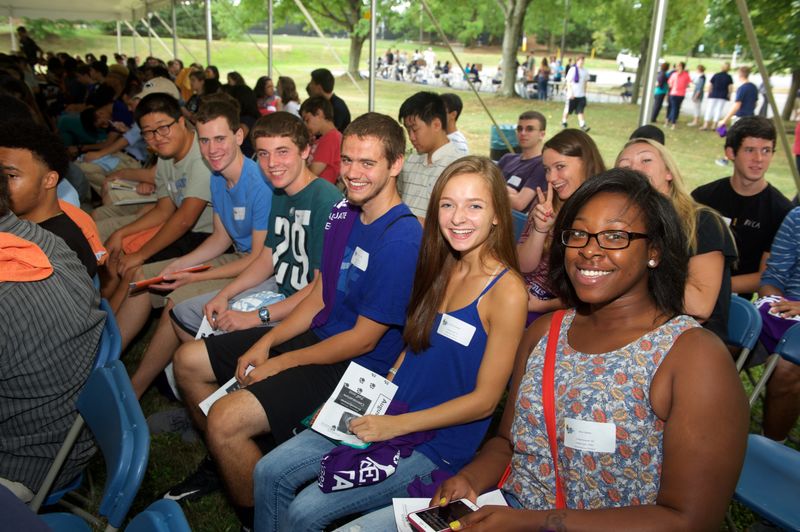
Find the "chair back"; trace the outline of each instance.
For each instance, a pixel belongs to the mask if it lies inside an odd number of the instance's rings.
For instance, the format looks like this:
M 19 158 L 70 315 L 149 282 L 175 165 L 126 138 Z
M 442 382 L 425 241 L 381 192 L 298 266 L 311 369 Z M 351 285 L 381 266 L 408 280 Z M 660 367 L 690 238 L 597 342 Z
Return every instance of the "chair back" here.
M 519 241 L 521 235 L 527 222 L 528 216 L 527 214 L 516 210 L 512 210 L 512 216 L 514 231 L 514 236 L 515 242 Z
M 727 344 L 742 348 L 742 350 L 737 360 L 737 370 L 741 370 L 750 352 L 756 344 L 762 328 L 762 318 L 757 308 L 752 303 L 737 295 L 732 295 L 729 310 L 727 337 Z
M 124 532 L 192 532 L 180 505 L 176 501 L 168 499 L 161 499 L 156 501 L 149 506 L 142 512 L 132 519 L 126 528 Z
M 79 412 L 92 432 L 105 460 L 107 477 L 99 509 L 99 513 L 107 518 L 110 525 L 119 529 L 141 485 L 148 461 L 150 438 L 146 422 L 122 361 L 116 360 L 108 366 L 94 370 L 77 402 Z
M 97 355 L 95 361 L 94 368 L 96 368 L 108 365 L 112 362 L 119 359 L 121 355 L 121 335 L 113 312 L 108 301 L 104 297 L 100 302 L 100 309 L 106 312 L 107 316 L 102 333 Z
M 776 346 L 775 353 L 776 353 L 786 360 L 796 365 L 800 365 L 800 323 L 798 323 L 789 328 L 783 335 Z

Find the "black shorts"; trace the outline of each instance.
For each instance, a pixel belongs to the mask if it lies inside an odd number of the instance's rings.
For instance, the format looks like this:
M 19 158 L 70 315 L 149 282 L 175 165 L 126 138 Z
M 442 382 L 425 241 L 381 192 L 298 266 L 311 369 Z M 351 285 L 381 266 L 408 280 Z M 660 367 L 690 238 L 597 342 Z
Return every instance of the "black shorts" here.
M 329 365 L 311 365 L 294 367 L 244 388 L 255 396 L 265 411 L 272 434 L 278 444 L 287 440 L 302 429 L 301 421 L 316 410 L 330 397 L 349 364 L 349 360 Z M 268 332 L 269 328 L 255 328 L 216 336 L 210 336 L 204 339 L 211 365 L 218 383 L 222 385 L 235 375 L 238 358 Z M 277 356 L 318 343 L 319 339 L 312 331 L 308 331 L 270 349 L 270 356 Z
M 210 233 L 202 233 L 189 231 L 177 239 L 172 243 L 146 260 L 145 263 L 152 263 L 175 258 L 180 257 L 189 253 L 195 249 L 210 236 Z
M 583 113 L 586 106 L 586 97 L 576 97 L 568 100 L 568 114 L 572 114 L 575 113 L 579 114 Z

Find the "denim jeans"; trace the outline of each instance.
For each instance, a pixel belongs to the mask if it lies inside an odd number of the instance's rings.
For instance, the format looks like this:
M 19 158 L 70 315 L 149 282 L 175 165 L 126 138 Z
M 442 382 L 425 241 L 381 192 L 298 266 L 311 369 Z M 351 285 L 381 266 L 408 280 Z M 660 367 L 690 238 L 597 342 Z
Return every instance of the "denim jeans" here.
M 677 96 L 669 95 L 669 104 L 667 121 L 671 124 L 675 124 L 677 123 L 684 96 Z
M 322 457 L 334 448 L 334 444 L 314 431 L 306 430 L 277 447 L 258 462 L 254 472 L 255 531 L 313 531 L 322 530 L 335 520 L 350 515 L 370 511 L 390 505 L 393 497 L 408 497 L 406 487 L 419 475 L 425 483 L 431 483 L 430 474 L 437 466 L 423 454 L 415 451 L 407 458 L 401 458 L 395 473 L 380 483 L 324 494 L 315 481 L 318 476 Z

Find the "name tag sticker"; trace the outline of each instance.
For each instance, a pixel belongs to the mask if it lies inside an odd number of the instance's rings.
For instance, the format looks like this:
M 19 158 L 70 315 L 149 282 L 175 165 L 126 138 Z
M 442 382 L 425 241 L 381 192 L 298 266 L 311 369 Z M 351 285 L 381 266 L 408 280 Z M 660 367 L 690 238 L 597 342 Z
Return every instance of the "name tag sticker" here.
M 508 179 L 507 184 L 512 187 L 519 187 L 522 181 L 520 177 L 516 175 L 513 175 Z
M 584 451 L 607 453 L 611 453 L 615 452 L 616 444 L 616 427 L 614 423 L 603 423 L 569 418 L 565 418 L 564 445 L 571 448 Z
M 368 267 L 369 257 L 369 253 L 357 246 L 352 256 L 351 260 L 351 264 L 361 270 L 366 271 Z
M 438 328 L 437 333 L 464 346 L 469 346 L 472 338 L 476 330 L 476 327 L 464 321 L 445 313 L 443 315 Z
M 245 219 L 246 215 L 246 207 L 233 207 L 233 214 L 234 220 L 239 221 L 241 221 Z

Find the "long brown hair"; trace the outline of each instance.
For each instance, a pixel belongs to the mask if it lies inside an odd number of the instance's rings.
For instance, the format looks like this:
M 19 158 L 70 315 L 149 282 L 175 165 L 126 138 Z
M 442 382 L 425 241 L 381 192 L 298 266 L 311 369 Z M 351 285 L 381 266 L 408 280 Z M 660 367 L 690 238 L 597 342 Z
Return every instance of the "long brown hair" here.
M 453 177 L 466 174 L 476 174 L 483 178 L 491 190 L 491 202 L 498 224 L 493 226 L 481 252 L 481 262 L 490 257 L 500 262 L 506 267 L 518 272 L 519 268 L 515 247 L 510 203 L 503 174 L 491 160 L 482 156 L 466 156 L 455 161 L 446 168 L 435 183 L 430 197 L 405 329 L 404 340 L 413 352 L 419 352 L 430 346 L 429 337 L 437 314 L 443 301 L 450 276 L 459 256 L 450 246 L 442 234 L 438 219 L 440 198 L 446 185 Z

